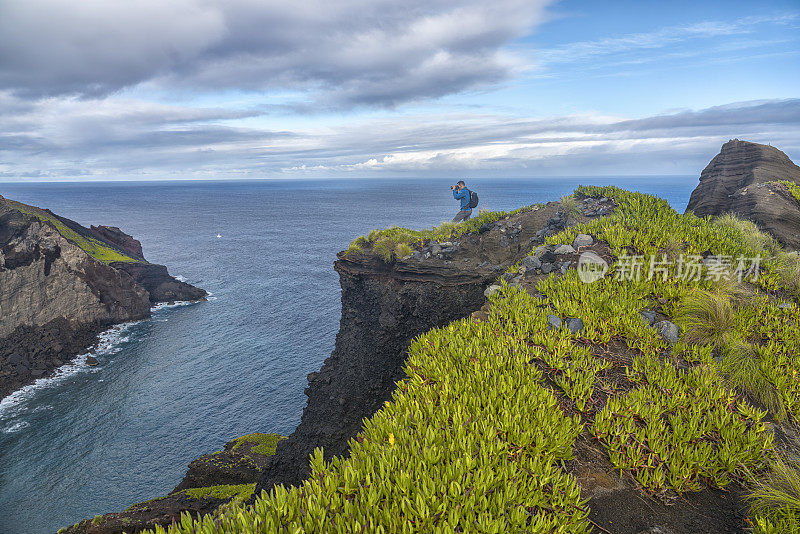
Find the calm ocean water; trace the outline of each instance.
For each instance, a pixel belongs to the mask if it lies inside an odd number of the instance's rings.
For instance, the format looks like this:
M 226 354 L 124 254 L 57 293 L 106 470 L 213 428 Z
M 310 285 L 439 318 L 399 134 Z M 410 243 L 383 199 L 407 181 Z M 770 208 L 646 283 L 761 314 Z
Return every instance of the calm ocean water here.
M 213 294 L 209 302 L 157 309 L 151 319 L 106 333 L 99 366 L 91 369 L 78 362 L 62 378 L 41 383 L 0 402 L 0 534 L 47 534 L 83 518 L 124 509 L 129 505 L 167 493 L 177 485 L 191 459 L 221 448 L 229 439 L 252 432 L 290 433 L 301 419 L 307 374 L 318 369 L 333 347 L 340 311 L 338 277 L 331 267 L 337 253 L 355 237 L 375 228 L 397 225 L 423 229 L 449 219 L 458 211 L 447 180 L 360 180 L 334 181 L 0 184 L 1 195 L 51 210 L 81 223 L 118 226 L 142 241 L 146 257 Z M 697 177 L 606 177 L 593 179 L 471 180 L 468 185 L 480 194 L 482 208 L 513 209 L 526 204 L 556 200 L 581 184 L 612 184 L 661 196 L 682 213 Z

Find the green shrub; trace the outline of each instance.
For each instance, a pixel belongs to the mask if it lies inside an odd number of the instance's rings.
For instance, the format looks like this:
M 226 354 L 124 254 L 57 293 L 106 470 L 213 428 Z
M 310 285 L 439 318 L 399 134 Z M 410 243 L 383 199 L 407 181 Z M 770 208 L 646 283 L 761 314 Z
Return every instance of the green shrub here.
M 745 393 L 752 399 L 771 412 L 780 420 L 786 419 L 786 411 L 781 394 L 765 374 L 762 369 L 762 359 L 756 352 L 753 346 L 746 342 L 737 339 L 730 342 L 725 348 L 720 370 L 732 386 Z
M 366 236 L 361 236 L 352 242 L 346 251 L 347 254 L 360 252 L 368 245 L 372 245 L 374 252 L 387 262 L 391 262 L 396 257 L 403 257 L 396 253 L 396 249 L 399 245 L 406 244 L 409 248 L 402 247 L 404 251 L 420 246 L 427 242 L 439 242 L 450 241 L 476 232 L 485 224 L 516 214 L 531 210 L 533 206 L 527 206 L 510 212 L 502 211 L 481 211 L 478 216 L 472 218 L 460 224 L 454 224 L 448 221 L 434 228 L 423 230 L 413 230 L 405 228 L 394 227 L 382 230 L 373 230 Z

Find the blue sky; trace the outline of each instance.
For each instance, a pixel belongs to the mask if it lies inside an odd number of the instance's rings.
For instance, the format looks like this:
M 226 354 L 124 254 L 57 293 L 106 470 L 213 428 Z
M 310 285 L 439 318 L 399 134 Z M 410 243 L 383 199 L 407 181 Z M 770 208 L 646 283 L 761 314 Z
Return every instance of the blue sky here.
M 697 174 L 725 141 L 734 137 L 776 145 L 797 161 L 800 157 L 800 13 L 799 2 L 592 2 L 532 0 L 407 0 L 265 2 L 194 0 L 119 2 L 87 0 L 77 5 L 60 0 L 0 1 L 0 180 L 199 179 L 223 178 L 512 176 Z

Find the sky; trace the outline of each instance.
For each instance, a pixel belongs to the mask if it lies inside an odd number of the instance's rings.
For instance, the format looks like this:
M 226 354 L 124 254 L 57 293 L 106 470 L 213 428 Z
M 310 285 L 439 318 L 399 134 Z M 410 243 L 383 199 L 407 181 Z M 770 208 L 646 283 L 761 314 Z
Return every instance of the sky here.
M 800 0 L 728 1 L 418 0 L 80 0 L 0 0 L 0 181 L 434 177 L 517 177 L 655 175 L 696 175 L 731 137 L 774 145 L 800 163 Z

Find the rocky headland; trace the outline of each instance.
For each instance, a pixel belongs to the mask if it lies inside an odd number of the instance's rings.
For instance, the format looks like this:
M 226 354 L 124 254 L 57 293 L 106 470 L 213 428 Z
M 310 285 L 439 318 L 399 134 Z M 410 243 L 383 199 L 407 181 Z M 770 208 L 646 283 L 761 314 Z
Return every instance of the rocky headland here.
M 0 197 L 0 333 L 0 398 L 39 378 L 45 377 L 96 342 L 98 334 L 112 325 L 149 318 L 151 305 L 162 302 L 203 300 L 206 295 L 205 291 L 171 277 L 164 266 L 149 263 L 144 257 L 140 242 L 115 227 L 95 226 L 89 228 L 45 210 Z
M 734 139 L 727 142 L 701 173 L 699 184 L 691 195 L 686 211 L 701 216 L 717 216 L 726 213 L 733 213 L 754 222 L 784 245 L 794 249 L 800 248 L 800 189 L 793 189 L 792 184 L 800 188 L 800 169 L 786 154 L 772 146 Z

